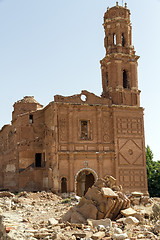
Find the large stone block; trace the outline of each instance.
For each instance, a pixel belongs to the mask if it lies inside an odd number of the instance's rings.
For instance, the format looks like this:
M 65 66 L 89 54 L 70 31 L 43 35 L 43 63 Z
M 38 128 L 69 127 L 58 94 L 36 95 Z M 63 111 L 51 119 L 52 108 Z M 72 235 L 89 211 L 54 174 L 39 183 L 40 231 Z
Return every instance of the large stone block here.
M 109 228 L 109 230 L 112 226 L 112 221 L 108 218 L 104 219 L 98 220 L 89 219 L 87 220 L 88 224 L 89 225 L 93 227 L 94 229 L 94 227 L 98 227 L 98 225 L 102 225 L 106 228 Z
M 124 216 L 129 217 L 127 216 L 132 216 L 136 214 L 136 211 L 134 209 L 130 208 L 123 210 L 121 210 L 121 214 Z
M 111 198 L 116 198 L 119 196 L 110 188 L 104 188 L 104 186 L 101 190 L 102 193 L 104 197 Z

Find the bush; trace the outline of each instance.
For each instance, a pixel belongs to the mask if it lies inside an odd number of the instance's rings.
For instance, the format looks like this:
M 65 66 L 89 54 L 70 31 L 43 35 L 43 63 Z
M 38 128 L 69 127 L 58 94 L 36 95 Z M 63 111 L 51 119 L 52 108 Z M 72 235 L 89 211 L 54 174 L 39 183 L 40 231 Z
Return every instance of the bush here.
M 151 197 L 160 197 L 160 166 L 160 161 L 153 161 L 153 154 L 149 146 L 147 144 L 146 151 L 146 156 L 147 172 L 148 186 L 148 190 Z
M 71 202 L 71 198 L 67 198 L 62 200 L 62 204 L 64 204 L 70 202 Z

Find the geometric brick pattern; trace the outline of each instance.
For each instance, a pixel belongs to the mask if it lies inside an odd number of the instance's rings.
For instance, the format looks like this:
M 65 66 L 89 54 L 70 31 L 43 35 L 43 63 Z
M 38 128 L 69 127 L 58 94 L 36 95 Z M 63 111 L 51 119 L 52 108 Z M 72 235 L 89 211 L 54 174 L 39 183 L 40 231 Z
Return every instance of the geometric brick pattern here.
M 136 139 L 134 140 L 130 140 L 132 139 L 126 140 L 127 139 L 119 141 L 119 144 L 123 146 L 119 146 L 119 166 L 124 165 L 143 165 L 142 151 L 142 147 L 138 145 L 141 145 L 136 143 Z
M 142 135 L 142 119 L 140 118 L 129 118 L 121 117 L 119 118 L 118 116 L 117 121 L 117 133 L 120 134 L 127 134 L 138 135 Z
M 125 188 L 134 189 L 141 188 L 145 188 L 145 180 L 144 176 L 145 176 L 144 170 L 126 169 L 123 169 L 119 170 L 119 183 Z

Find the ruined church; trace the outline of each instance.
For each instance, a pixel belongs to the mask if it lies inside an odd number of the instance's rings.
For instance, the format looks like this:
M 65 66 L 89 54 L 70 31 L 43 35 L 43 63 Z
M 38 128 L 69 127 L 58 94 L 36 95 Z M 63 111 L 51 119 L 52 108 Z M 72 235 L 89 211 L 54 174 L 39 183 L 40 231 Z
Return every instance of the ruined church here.
M 3 126 L 0 132 L 0 190 L 4 189 L 16 192 L 22 190 L 32 191 L 51 190 L 54 192 L 75 192 L 80 196 L 84 195 L 88 188 L 92 186 L 97 179 L 110 175 L 117 179 L 117 184 L 122 185 L 125 192 L 138 191 L 147 192 L 147 183 L 145 149 L 144 130 L 143 109 L 140 105 L 140 91 L 138 87 L 137 69 L 139 56 L 136 55 L 132 42 L 132 29 L 130 19 L 130 11 L 127 7 L 127 3 L 123 8 L 116 3 L 116 7 L 108 8 L 104 16 L 104 24 L 105 36 L 104 43 L 106 51 L 105 57 L 100 61 L 102 76 L 102 93 L 100 97 L 85 90 L 80 93 L 72 96 L 66 97 L 59 95 L 54 96 L 54 100 L 44 107 L 31 96 L 27 96 L 14 103 L 11 124 Z

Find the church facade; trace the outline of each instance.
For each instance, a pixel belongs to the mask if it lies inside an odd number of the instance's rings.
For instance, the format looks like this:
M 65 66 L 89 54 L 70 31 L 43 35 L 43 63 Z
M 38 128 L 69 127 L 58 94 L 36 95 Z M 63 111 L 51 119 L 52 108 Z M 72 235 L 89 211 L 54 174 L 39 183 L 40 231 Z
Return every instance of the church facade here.
M 140 91 L 138 87 L 137 69 L 139 56 L 136 55 L 132 42 L 132 31 L 130 19 L 130 12 L 126 4 L 124 8 L 117 3 L 114 7 L 108 9 L 104 16 L 104 23 L 105 37 L 104 41 L 106 52 L 105 57 L 101 60 L 102 82 L 102 87 L 103 91 L 101 97 L 87 91 L 83 91 L 79 94 L 68 97 L 58 95 L 54 96 L 54 101 L 49 103 L 45 108 L 40 104 L 31 96 L 27 96 L 15 103 L 11 124 L 3 126 L 0 132 L 0 189 L 7 189 L 12 191 L 29 190 L 27 191 L 47 190 L 51 190 L 55 192 L 75 192 L 80 196 L 84 195 L 87 190 L 98 178 L 102 178 L 107 175 L 111 175 L 117 179 L 117 184 L 121 185 L 126 192 L 137 191 L 147 192 L 147 181 L 144 130 L 143 109 L 140 105 Z

